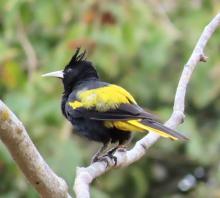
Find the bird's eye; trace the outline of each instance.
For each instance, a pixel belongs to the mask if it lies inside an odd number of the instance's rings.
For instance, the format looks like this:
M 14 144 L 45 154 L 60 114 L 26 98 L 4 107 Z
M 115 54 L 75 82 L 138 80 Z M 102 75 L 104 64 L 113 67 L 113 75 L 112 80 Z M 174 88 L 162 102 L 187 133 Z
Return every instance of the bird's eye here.
M 70 68 L 68 68 L 66 72 L 68 73 L 71 72 L 72 69 Z

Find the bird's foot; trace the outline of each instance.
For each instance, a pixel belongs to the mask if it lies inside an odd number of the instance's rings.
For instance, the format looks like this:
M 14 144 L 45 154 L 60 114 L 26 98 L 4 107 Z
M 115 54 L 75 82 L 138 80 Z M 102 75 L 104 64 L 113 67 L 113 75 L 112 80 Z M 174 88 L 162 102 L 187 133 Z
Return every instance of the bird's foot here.
M 124 145 L 120 145 L 116 147 L 115 147 L 109 151 L 104 155 L 100 156 L 101 155 L 96 155 L 92 158 L 92 162 L 91 163 L 97 162 L 101 161 L 99 162 L 105 162 L 106 164 L 106 169 L 112 162 L 113 164 L 113 166 L 117 166 L 117 158 L 118 157 L 114 156 L 114 154 L 116 151 L 121 152 L 125 152 L 128 150 L 125 148 L 128 148 Z
M 111 158 L 106 154 L 107 155 L 99 156 L 94 156 L 91 161 L 91 164 L 97 162 L 105 162 L 106 163 L 106 167 L 108 167 L 110 163 Z
M 116 157 L 110 152 L 108 152 L 108 153 L 102 156 L 94 156 L 94 158 L 92 158 L 92 163 L 97 162 L 105 162 L 106 164 L 106 168 L 110 166 L 109 165 L 113 162 L 114 164 L 112 165 L 116 166 L 117 164 L 117 157 Z
M 109 153 L 111 154 L 107 153 L 106 155 L 99 157 L 101 158 L 97 161 L 101 161 L 102 163 L 102 161 L 106 163 L 106 168 L 110 166 L 109 165 L 113 163 L 113 166 L 116 166 L 117 164 L 117 156 L 116 158 L 113 154 Z
M 108 152 L 106 155 L 103 156 L 103 158 L 106 158 L 109 159 L 111 162 L 113 162 L 113 166 L 116 166 L 117 165 L 117 157 L 116 156 L 114 156 L 114 153 L 111 152 Z M 107 164 L 107 167 L 109 166 L 109 163 Z M 108 161 L 109 162 L 109 161 Z

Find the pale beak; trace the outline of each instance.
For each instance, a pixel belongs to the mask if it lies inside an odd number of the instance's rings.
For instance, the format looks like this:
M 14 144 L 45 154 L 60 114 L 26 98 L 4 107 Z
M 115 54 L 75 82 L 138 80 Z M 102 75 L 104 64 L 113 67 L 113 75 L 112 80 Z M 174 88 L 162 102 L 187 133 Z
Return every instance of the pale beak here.
M 42 77 L 55 77 L 63 79 L 64 77 L 63 71 L 61 70 L 59 71 L 58 71 L 47 73 L 42 75 Z

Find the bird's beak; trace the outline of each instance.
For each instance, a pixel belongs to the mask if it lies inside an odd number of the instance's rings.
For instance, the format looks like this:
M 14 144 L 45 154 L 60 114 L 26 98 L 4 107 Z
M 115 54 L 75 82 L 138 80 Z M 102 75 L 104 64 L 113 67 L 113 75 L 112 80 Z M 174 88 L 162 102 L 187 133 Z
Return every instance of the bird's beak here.
M 42 77 L 55 77 L 63 79 L 64 77 L 63 71 L 61 70 L 59 71 L 58 71 L 47 73 L 42 75 Z

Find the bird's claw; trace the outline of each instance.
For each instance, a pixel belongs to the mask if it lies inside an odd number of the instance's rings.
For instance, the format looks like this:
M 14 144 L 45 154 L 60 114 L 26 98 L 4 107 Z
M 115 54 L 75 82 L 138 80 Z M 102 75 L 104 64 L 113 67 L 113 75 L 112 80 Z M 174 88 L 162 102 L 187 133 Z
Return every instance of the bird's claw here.
M 95 156 L 92 160 L 92 163 L 97 162 L 105 162 L 106 164 L 106 168 L 110 166 L 109 165 L 111 164 L 111 161 L 113 161 L 115 167 L 117 164 L 117 157 L 116 157 L 111 153 L 106 153 L 108 154 L 99 157 Z
M 90 163 L 99 162 L 97 161 L 101 162 L 105 162 L 106 164 L 106 169 L 113 161 L 113 166 L 117 166 L 117 158 L 118 157 L 114 156 L 114 154 L 116 151 L 121 152 L 125 152 L 128 150 L 126 149 L 127 147 L 122 145 L 119 147 L 114 148 L 108 152 L 107 153 L 107 154 L 101 156 L 97 155 L 96 155 L 92 158 L 92 162 Z

